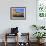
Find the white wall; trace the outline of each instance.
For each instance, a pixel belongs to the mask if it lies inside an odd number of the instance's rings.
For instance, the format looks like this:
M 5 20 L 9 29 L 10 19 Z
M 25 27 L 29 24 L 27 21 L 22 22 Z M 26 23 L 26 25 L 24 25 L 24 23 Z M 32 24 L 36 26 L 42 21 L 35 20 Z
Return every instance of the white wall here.
M 12 27 L 17 27 L 15 26 L 19 27 L 19 31 L 22 32 L 29 32 L 30 34 L 30 36 L 32 36 L 32 32 L 33 32 L 30 26 L 33 24 L 36 24 L 36 0 L 1 0 L 0 3 L 0 34 L 4 33 L 5 31 L 6 30 Z M 10 20 L 10 7 L 26 7 L 26 20 Z

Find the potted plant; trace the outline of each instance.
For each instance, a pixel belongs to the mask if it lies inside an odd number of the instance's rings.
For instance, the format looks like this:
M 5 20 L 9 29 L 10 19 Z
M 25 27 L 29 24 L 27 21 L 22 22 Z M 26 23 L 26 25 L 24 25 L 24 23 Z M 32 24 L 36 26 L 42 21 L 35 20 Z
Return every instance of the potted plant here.
M 46 38 L 43 36 L 46 36 L 45 34 L 46 34 L 45 32 L 36 32 L 33 34 L 37 39 L 38 43 L 40 43 L 40 41 L 43 37 Z
M 45 26 L 42 26 L 32 25 L 33 28 L 36 28 L 36 30 L 43 29 L 45 29 Z
M 38 29 L 37 25 L 32 25 L 32 27 L 36 29 L 37 31 Z
M 41 26 L 40 29 L 45 29 L 45 26 Z

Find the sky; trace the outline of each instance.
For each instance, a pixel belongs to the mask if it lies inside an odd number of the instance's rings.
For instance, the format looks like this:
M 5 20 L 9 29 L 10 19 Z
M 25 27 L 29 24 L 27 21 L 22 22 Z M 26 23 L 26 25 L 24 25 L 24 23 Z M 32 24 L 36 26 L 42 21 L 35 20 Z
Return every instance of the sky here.
M 24 8 L 16 8 L 16 12 L 23 12 L 24 14 Z

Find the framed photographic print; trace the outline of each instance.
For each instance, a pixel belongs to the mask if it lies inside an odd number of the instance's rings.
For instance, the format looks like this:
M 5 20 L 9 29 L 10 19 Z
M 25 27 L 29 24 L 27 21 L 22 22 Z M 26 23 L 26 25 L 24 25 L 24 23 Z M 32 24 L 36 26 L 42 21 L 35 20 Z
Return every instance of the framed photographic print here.
M 39 17 L 40 18 L 46 18 L 46 0 L 37 0 L 37 14 Z
M 36 17 L 36 24 L 40 26 L 40 25 L 44 25 L 42 26 L 46 25 L 46 0 L 38 0 L 36 1 L 37 5 L 36 3 L 36 10 L 37 10 L 36 14 L 37 12 Z
M 10 19 L 13 20 L 25 20 L 26 18 L 26 7 L 11 7 L 10 10 Z

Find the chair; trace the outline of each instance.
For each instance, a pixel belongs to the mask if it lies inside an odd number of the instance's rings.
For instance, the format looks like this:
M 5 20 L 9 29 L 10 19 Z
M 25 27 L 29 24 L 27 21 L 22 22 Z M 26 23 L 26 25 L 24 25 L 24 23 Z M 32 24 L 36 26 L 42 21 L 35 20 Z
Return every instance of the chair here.
M 7 46 L 8 42 L 7 43 L 7 38 L 14 37 L 12 36 L 17 36 L 17 39 L 14 40 L 17 40 L 16 44 L 17 42 L 16 46 L 18 46 L 18 27 L 14 28 L 11 28 L 11 33 L 5 33 L 5 46 Z
M 21 38 L 22 36 L 21 40 L 22 40 L 20 43 L 19 41 L 19 46 L 30 46 L 29 37 L 29 33 L 21 33 Z M 25 41 L 23 41 L 23 40 L 24 40 Z

